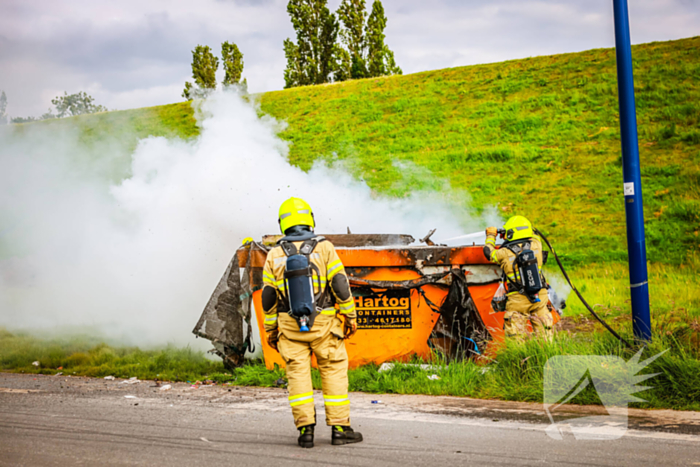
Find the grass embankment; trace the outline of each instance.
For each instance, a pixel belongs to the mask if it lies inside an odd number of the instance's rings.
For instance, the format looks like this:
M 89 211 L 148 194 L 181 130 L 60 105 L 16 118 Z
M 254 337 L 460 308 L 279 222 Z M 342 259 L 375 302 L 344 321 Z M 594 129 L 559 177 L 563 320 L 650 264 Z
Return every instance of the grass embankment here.
M 542 57 L 397 76 L 291 89 L 258 95 L 261 110 L 289 123 L 281 136 L 292 143 L 288 160 L 306 170 L 318 161 L 340 160 L 379 194 L 398 197 L 419 188 L 443 189 L 443 180 L 471 195 L 464 213 L 497 205 L 504 219 L 515 213 L 527 215 L 554 243 L 575 277 L 603 279 L 592 288 L 614 287 L 617 292 L 601 291 L 610 301 L 589 300 L 609 307 L 614 315 L 628 311 L 626 269 L 618 266 L 626 261 L 625 224 L 617 108 L 615 56 L 613 48 Z M 648 256 L 651 266 L 651 287 L 665 290 L 651 295 L 653 313 L 681 306 L 699 317 L 700 282 L 691 277 L 700 272 L 700 37 L 675 41 L 638 45 L 633 48 Z M 199 134 L 190 103 L 185 103 L 77 117 L 21 126 L 46 125 L 59 129 L 78 127 L 81 140 L 88 146 L 119 140 L 125 157 L 114 161 L 114 179 L 128 175 L 131 152 L 138 139 L 149 135 L 188 138 Z M 396 162 L 409 162 L 422 169 L 420 176 L 407 175 Z M 575 299 L 569 313 L 585 312 Z M 671 294 L 669 283 L 679 285 Z
M 442 189 L 444 179 L 471 194 L 465 213 L 497 205 L 504 218 L 515 213 L 527 215 L 555 244 L 578 285 L 591 304 L 629 336 L 629 296 L 618 121 L 615 58 L 612 48 L 585 52 L 426 72 L 417 74 L 292 89 L 257 96 L 262 110 L 290 124 L 281 136 L 292 143 L 288 160 L 306 170 L 318 161 L 340 160 L 380 195 L 401 196 L 415 189 Z M 698 409 L 698 356 L 700 329 L 700 159 L 700 37 L 676 41 L 638 45 L 633 48 L 653 322 L 656 333 L 655 349 L 673 349 L 651 365 L 650 371 L 663 373 L 642 396 L 650 400 L 649 406 Z M 497 357 L 499 364 L 484 375 L 472 364 L 452 364 L 439 381 L 428 381 L 424 374 L 403 367 L 380 375 L 373 366 L 350 372 L 353 390 L 463 395 L 536 401 L 541 394 L 542 368 L 547 357 L 556 354 L 621 354 L 607 335 L 595 334 L 576 298 L 567 312 L 575 332 L 545 346 L 535 342 L 507 347 Z M 192 351 L 172 349 L 151 352 L 86 345 L 73 348 L 70 343 L 44 343 L 28 337 L 0 335 L 0 368 L 39 372 L 30 362 L 38 359 L 47 370 L 61 366 L 75 374 L 153 377 L 181 380 L 211 378 L 226 379 L 221 366 Z M 122 141 L 123 158 L 114 162 L 114 179 L 128 175 L 130 153 L 138 139 L 150 135 L 189 138 L 199 134 L 189 102 L 38 123 L 60 129 L 77 128 L 86 146 Z M 236 384 L 271 384 L 282 375 L 252 364 L 235 372 Z M 406 177 L 396 162 L 409 162 L 435 176 Z
M 604 334 L 589 334 L 584 337 L 559 336 L 551 343 L 535 340 L 522 343 L 510 343 L 495 355 L 496 362 L 483 367 L 472 362 L 453 362 L 447 365 L 438 358 L 431 362 L 436 368 L 427 372 L 408 365 L 398 364 L 390 371 L 380 372 L 375 364 L 349 371 L 350 390 L 378 393 L 448 395 L 492 399 L 541 402 L 543 391 L 543 369 L 549 357 L 556 355 L 617 355 L 629 361 L 634 352 L 622 349 L 614 339 Z M 77 375 L 100 377 L 111 375 L 116 377 L 181 381 L 211 380 L 218 383 L 238 385 L 273 386 L 286 375 L 283 370 L 268 371 L 261 362 L 251 362 L 231 372 L 226 371 L 221 363 L 207 360 L 202 353 L 184 349 L 169 348 L 155 351 L 144 351 L 134 348 L 115 348 L 86 341 L 43 341 L 30 337 L 0 331 L 0 368 L 26 373 Z M 657 335 L 654 345 L 645 351 L 642 360 L 666 349 L 671 349 L 642 372 L 661 374 L 644 384 L 653 387 L 636 395 L 648 401 L 632 405 L 637 407 L 700 410 L 700 364 L 697 339 L 694 343 L 695 352 L 687 352 L 693 345 L 686 331 L 668 335 Z M 594 392 L 587 390 L 577 396 L 571 403 L 588 404 L 601 404 Z M 318 370 L 312 370 L 313 386 L 320 390 L 321 382 Z M 437 374 L 440 380 L 428 380 L 430 374 Z M 41 363 L 39 367 L 32 365 L 35 360 Z
M 306 170 L 319 160 L 341 159 L 381 195 L 401 196 L 418 188 L 443 188 L 441 180 L 448 179 L 454 189 L 464 189 L 471 195 L 470 208 L 477 210 L 497 204 L 505 218 L 515 212 L 524 214 L 553 239 L 570 264 L 627 260 L 614 48 L 598 50 L 423 72 L 414 74 L 291 89 L 257 95 L 262 111 L 290 124 L 281 136 L 292 143 L 289 161 Z M 633 55 L 649 261 L 674 265 L 687 263 L 690 256 L 699 254 L 700 242 L 700 37 L 633 46 Z M 78 128 L 86 146 L 109 140 L 124 141 L 124 156 L 116 176 L 128 173 L 130 153 L 138 140 L 149 135 L 188 138 L 199 134 L 190 102 L 19 125 L 26 128 L 43 125 L 59 129 Z M 395 162 L 410 162 L 429 170 L 435 177 L 406 177 Z

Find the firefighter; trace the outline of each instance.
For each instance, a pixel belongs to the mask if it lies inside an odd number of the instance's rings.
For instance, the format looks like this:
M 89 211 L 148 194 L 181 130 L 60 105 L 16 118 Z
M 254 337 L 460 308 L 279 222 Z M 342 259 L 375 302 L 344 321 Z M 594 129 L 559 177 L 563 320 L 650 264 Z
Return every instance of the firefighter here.
M 532 226 L 529 220 L 522 216 L 512 216 L 506 223 L 500 233 L 505 242 L 497 250 L 496 246 L 496 237 L 500 230 L 493 226 L 486 229 L 486 240 L 483 252 L 487 259 L 499 265 L 503 271 L 507 294 L 504 318 L 504 330 L 506 337 L 522 339 L 527 333 L 526 324 L 529 319 L 534 331 L 538 334 L 549 338 L 552 334 L 553 319 L 547 307 L 548 295 L 544 278 L 538 273 L 542 288 L 529 295 L 525 290 L 518 266 L 517 258 L 522 251 L 528 249 L 535 253 L 537 265 L 537 271 L 541 271 L 543 263 L 542 244 L 540 238 L 534 234 Z
M 281 205 L 278 220 L 284 236 L 267 255 L 263 273 L 262 303 L 265 317 L 264 325 L 269 345 L 279 352 L 286 365 L 290 404 L 295 424 L 299 431 L 298 444 L 305 448 L 313 448 L 314 430 L 316 417 L 311 375 L 311 354 L 315 354 L 321 376 L 327 426 L 332 426 L 332 445 L 342 445 L 362 441 L 362 435 L 350 427 L 350 402 L 348 396 L 348 358 L 344 341 L 355 333 L 357 328 L 355 304 L 344 268 L 331 242 L 314 234 L 315 220 L 310 206 L 300 198 L 290 198 Z M 297 308 L 290 300 L 300 300 L 290 283 L 295 278 L 286 272 L 288 261 L 295 254 L 304 254 L 308 259 L 309 276 L 302 279 L 313 284 L 313 304 L 313 313 L 300 318 L 288 312 Z

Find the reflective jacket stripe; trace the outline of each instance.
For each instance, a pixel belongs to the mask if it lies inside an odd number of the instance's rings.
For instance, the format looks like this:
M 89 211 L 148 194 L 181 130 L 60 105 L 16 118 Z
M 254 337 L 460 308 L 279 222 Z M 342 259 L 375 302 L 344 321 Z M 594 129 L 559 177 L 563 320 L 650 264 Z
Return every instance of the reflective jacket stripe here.
M 339 306 L 341 314 L 347 314 L 351 313 L 355 311 L 355 302 L 354 301 L 344 304 L 340 304 Z
M 266 315 L 264 320 L 264 324 L 271 324 L 275 323 L 278 319 L 278 315 L 276 314 L 272 315 Z
M 343 267 L 342 262 L 339 260 L 335 260 L 328 265 L 327 272 L 327 276 L 328 280 L 331 280 L 333 276 L 340 272 Z

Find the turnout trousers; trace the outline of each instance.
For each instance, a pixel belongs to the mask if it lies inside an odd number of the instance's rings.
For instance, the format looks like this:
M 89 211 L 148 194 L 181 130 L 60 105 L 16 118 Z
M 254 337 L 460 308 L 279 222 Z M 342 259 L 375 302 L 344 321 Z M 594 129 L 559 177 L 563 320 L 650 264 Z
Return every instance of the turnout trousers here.
M 295 320 L 287 316 L 280 316 L 280 336 L 278 347 L 280 354 L 286 365 L 286 372 L 288 380 L 289 400 L 296 428 L 316 424 L 316 418 L 311 373 L 311 358 L 313 353 L 316 357 L 321 377 L 326 420 L 328 426 L 350 426 L 350 402 L 348 396 L 348 358 L 343 338 L 341 318 L 334 316 L 319 315 L 310 331 L 301 333 Z
M 536 303 L 531 303 L 527 297 L 519 293 L 509 295 L 506 304 L 506 309 L 504 317 L 504 331 L 507 338 L 524 338 L 528 332 L 526 327 L 528 319 L 529 320 L 535 333 L 540 336 L 551 338 L 553 331 L 552 332 L 553 319 L 550 312 L 547 307 L 548 299 L 548 294 L 546 289 L 542 289 L 539 293 L 540 302 Z

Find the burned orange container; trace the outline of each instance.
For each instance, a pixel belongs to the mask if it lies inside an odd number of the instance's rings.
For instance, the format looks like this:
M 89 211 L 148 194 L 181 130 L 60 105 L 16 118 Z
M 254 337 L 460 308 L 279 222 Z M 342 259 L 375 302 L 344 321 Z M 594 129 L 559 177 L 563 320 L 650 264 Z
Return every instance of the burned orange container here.
M 501 268 L 488 262 L 483 254 L 483 245 L 449 247 L 436 245 L 410 245 L 414 238 L 404 235 L 349 235 L 325 235 L 334 245 L 347 273 L 355 300 L 358 317 L 358 332 L 346 342 L 351 367 L 372 363 L 380 364 L 387 361 L 410 359 L 414 355 L 428 357 L 432 351 L 438 351 L 450 358 L 463 358 L 480 354 L 489 342 L 503 340 L 503 313 L 493 313 L 491 301 L 501 279 Z M 266 236 L 261 243 L 252 242 L 238 250 L 206 308 L 194 332 L 211 340 L 224 361 L 231 365 L 239 364 L 243 353 L 251 350 L 251 343 L 255 341 L 261 348 L 267 368 L 285 365 L 279 354 L 256 336 L 264 336 L 261 296 L 262 272 L 268 249 L 280 236 Z M 560 315 L 552 310 L 555 323 Z

